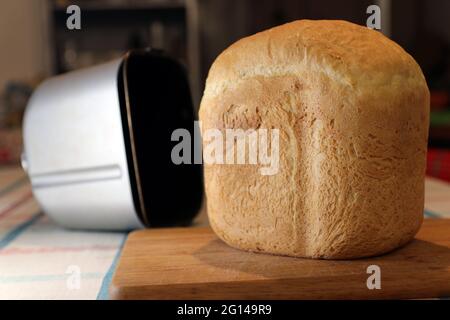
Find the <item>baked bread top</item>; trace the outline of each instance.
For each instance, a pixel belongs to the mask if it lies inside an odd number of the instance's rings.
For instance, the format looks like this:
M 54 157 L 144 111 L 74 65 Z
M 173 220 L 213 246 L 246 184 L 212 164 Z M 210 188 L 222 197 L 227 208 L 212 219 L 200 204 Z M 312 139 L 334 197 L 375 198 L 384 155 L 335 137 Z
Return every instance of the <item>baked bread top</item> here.
M 293 74 L 300 74 L 306 70 L 323 73 L 333 80 L 352 87 L 358 90 L 373 90 L 374 87 L 425 84 L 425 80 L 420 68 L 412 57 L 408 54 L 397 44 L 377 31 L 345 21 L 333 20 L 298 20 L 244 38 L 234 43 L 219 55 L 210 69 L 203 98 L 212 97 L 238 85 L 240 81 L 256 76 L 272 77 Z

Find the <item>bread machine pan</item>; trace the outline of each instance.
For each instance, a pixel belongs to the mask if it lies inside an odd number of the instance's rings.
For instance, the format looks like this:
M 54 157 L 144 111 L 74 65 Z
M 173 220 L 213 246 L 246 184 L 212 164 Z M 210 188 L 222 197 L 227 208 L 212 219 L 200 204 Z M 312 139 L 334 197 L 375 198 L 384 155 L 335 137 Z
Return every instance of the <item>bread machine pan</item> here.
M 125 230 L 137 228 L 181 225 L 188 224 L 198 211 L 201 204 L 203 190 L 201 165 L 174 165 L 171 160 L 171 150 L 174 144 L 171 140 L 171 132 L 178 128 L 187 128 L 193 135 L 194 125 L 194 112 L 187 79 L 184 69 L 179 63 L 158 51 L 146 50 L 129 52 L 125 57 L 105 64 L 57 76 L 46 81 L 37 88 L 26 109 L 23 126 L 24 142 L 23 165 L 29 176 L 35 197 L 44 211 L 54 220 L 65 227 L 85 229 Z

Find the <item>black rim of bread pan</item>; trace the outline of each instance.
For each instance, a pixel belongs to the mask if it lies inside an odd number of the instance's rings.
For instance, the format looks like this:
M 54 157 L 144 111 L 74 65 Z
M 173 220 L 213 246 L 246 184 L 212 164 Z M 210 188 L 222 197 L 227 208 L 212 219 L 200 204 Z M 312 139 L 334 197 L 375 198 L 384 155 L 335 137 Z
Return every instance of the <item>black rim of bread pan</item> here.
M 201 164 L 174 164 L 171 159 L 171 151 L 176 142 L 171 142 L 171 133 L 178 128 L 187 129 L 193 138 L 195 116 L 186 72 L 182 65 L 174 59 L 167 56 L 160 50 L 131 50 L 124 58 L 118 73 L 118 86 L 122 123 L 124 133 L 129 175 L 135 210 L 141 221 L 146 227 L 158 227 L 188 225 L 200 209 L 203 196 L 203 177 Z M 192 146 L 191 155 L 195 151 Z

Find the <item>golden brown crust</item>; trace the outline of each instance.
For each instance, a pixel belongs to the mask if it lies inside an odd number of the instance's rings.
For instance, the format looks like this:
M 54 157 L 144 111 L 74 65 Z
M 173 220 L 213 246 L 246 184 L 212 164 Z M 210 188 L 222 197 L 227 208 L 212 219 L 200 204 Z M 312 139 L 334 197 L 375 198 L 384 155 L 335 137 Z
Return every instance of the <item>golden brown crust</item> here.
M 248 250 L 296 256 L 322 258 L 354 258 L 379 254 L 389 251 L 411 240 L 421 225 L 423 212 L 424 180 L 429 113 L 429 92 L 421 70 L 412 58 L 399 46 L 378 32 L 343 21 L 314 21 L 302 20 L 283 25 L 240 40 L 224 51 L 216 60 L 210 70 L 200 110 L 203 131 L 210 128 L 278 128 L 280 132 L 280 167 L 278 175 L 263 176 L 255 165 L 205 165 L 205 183 L 209 216 L 212 227 L 221 238 L 232 246 Z
M 344 21 L 322 20 L 318 21 L 308 20 L 299 20 L 258 33 L 240 40 L 230 46 L 216 59 L 209 72 L 205 93 L 206 97 L 213 96 L 227 89 L 236 86 L 238 82 L 257 75 L 264 76 L 282 76 L 286 74 L 293 74 L 302 73 L 305 68 L 311 71 L 323 73 L 334 80 L 352 86 L 357 84 L 358 90 L 367 87 L 390 85 L 403 80 L 425 82 L 424 78 L 417 63 L 402 48 L 379 32 L 354 24 Z

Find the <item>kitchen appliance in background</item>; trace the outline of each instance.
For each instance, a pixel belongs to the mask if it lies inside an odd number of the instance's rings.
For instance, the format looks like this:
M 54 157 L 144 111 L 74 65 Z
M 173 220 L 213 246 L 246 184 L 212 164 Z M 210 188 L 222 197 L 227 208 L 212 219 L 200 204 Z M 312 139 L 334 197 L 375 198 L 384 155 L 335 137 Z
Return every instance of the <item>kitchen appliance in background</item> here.
M 44 82 L 34 93 L 25 112 L 23 128 L 24 141 L 23 166 L 29 175 L 35 196 L 44 211 L 61 225 L 72 228 L 116 230 L 126 230 L 145 226 L 150 227 L 184 225 L 189 223 L 199 210 L 203 194 L 201 165 L 175 164 L 171 161 L 171 150 L 174 144 L 171 140 L 173 129 L 184 128 L 194 135 L 194 114 L 187 77 L 181 65 L 161 52 L 152 50 L 130 51 L 124 58 L 104 64 L 54 77 Z

